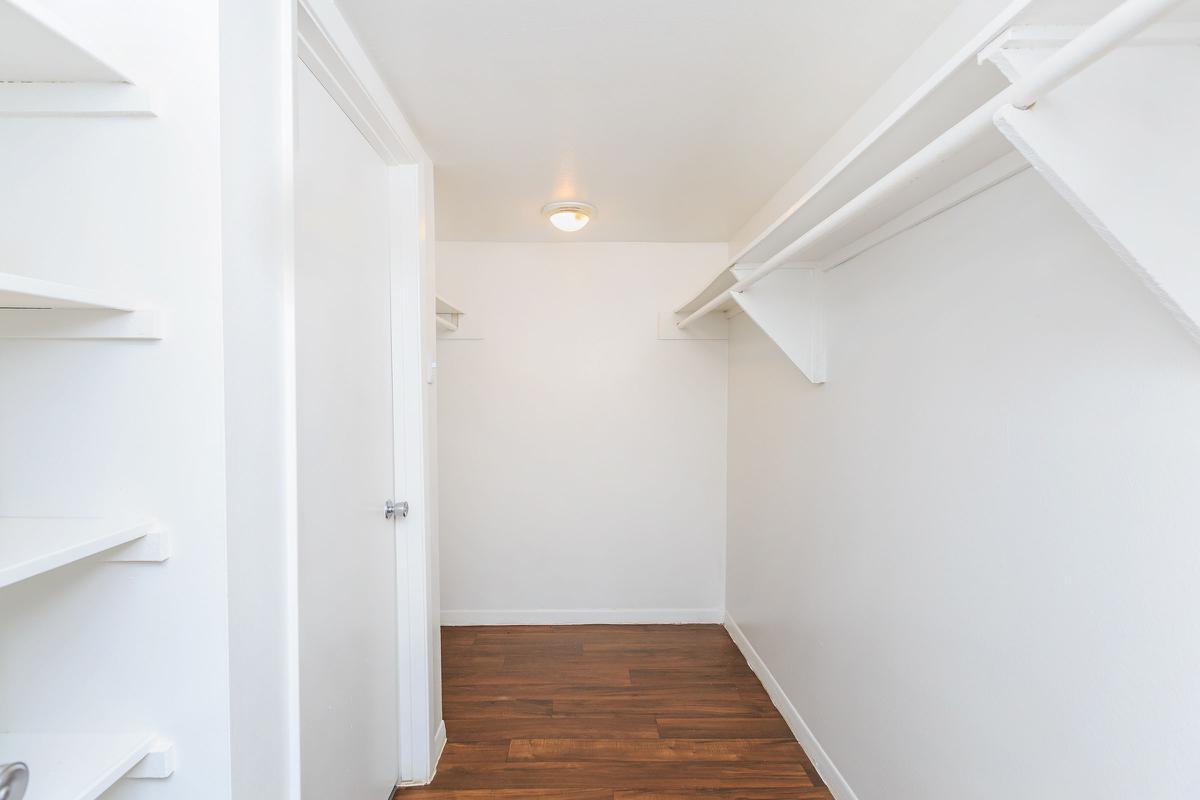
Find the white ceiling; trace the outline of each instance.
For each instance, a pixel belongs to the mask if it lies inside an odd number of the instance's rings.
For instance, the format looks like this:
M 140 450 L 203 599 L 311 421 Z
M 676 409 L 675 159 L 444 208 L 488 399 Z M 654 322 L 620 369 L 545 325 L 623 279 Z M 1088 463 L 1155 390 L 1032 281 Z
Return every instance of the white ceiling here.
M 938 24 L 957 0 L 338 0 L 436 165 L 438 238 L 446 240 L 724 241 L 760 207 Z M 559 234 L 539 214 L 544 202 L 581 199 L 598 205 L 598 217 L 581 234 Z

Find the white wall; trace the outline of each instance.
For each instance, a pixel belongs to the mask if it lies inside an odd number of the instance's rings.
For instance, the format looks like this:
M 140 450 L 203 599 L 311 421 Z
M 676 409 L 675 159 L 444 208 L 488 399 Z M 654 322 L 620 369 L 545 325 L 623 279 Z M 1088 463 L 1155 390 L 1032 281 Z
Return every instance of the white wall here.
M 726 342 L 658 341 L 655 324 L 657 312 L 677 305 L 681 294 L 719 270 L 727 249 L 724 244 L 510 244 L 441 242 L 438 246 L 438 292 L 480 319 L 485 339 L 439 341 L 440 539 L 443 620 L 451 623 L 719 619 L 723 600 L 725 497 Z
M 829 383 L 813 387 L 744 316 L 734 321 L 730 349 L 728 608 L 860 800 L 1181 797 L 1200 796 L 1194 753 L 1200 742 L 1200 640 L 1196 625 L 1200 454 L 1200 350 L 1138 280 L 1034 172 L 1028 171 L 829 273 Z

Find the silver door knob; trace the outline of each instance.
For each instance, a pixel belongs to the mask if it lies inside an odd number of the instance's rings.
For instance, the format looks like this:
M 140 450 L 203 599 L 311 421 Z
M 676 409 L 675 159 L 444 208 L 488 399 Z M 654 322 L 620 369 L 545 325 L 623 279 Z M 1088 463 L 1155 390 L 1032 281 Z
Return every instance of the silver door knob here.
M 27 766 L 23 763 L 17 762 L 8 764 L 0 764 L 0 800 L 20 800 L 24 797 L 28 783 L 29 772 Z
M 385 519 L 406 518 L 409 513 L 409 503 L 406 501 L 396 502 L 392 500 L 388 500 L 385 505 Z M 1 796 L 0 800 L 5 800 Z

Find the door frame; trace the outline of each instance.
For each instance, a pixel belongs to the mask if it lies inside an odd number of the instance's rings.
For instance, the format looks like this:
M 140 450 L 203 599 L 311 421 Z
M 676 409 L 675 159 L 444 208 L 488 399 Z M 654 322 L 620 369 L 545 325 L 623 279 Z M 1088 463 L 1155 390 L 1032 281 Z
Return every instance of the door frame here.
M 395 499 L 409 501 L 410 515 L 396 524 L 398 732 L 398 783 L 423 784 L 431 781 L 447 737 L 441 716 L 440 641 L 437 561 L 435 344 L 433 165 L 333 0 L 297 0 L 296 53 L 374 149 L 388 169 L 392 319 Z

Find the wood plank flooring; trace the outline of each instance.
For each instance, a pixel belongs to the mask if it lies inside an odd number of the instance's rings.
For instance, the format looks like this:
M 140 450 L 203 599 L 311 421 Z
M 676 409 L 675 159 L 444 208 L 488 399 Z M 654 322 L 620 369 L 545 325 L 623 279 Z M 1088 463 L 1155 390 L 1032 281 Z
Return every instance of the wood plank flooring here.
M 431 786 L 398 790 L 394 800 L 716 800 L 833 800 L 831 795 L 725 630 L 719 625 L 505 626 L 443 628 L 442 632 L 444 711 L 449 741 Z

